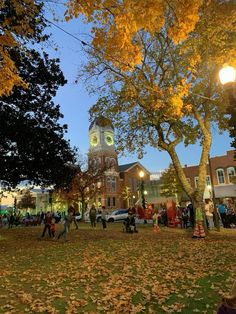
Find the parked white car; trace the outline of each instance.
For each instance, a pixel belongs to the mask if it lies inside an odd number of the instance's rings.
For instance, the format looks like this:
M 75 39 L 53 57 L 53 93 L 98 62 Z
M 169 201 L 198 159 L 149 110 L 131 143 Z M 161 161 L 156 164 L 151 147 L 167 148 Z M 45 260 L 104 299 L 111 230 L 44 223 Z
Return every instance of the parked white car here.
M 81 213 L 76 213 L 75 217 L 76 221 L 80 221 L 82 218 L 82 217 Z
M 107 222 L 124 221 L 128 216 L 128 209 L 118 209 L 106 215 L 106 218 Z

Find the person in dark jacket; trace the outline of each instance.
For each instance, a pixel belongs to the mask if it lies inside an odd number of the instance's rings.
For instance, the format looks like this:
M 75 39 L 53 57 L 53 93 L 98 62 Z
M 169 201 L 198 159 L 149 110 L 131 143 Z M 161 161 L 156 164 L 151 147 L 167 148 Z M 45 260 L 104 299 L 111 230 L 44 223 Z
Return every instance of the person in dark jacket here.
M 92 228 L 96 228 L 96 217 L 97 211 L 94 205 L 92 205 L 89 212 L 89 216 Z
M 44 229 L 41 237 L 44 237 L 46 230 L 48 230 L 48 234 L 51 239 L 51 229 L 52 217 L 50 212 L 47 212 L 47 213 L 44 219 Z
M 192 203 L 189 203 L 187 207 L 188 211 L 189 211 L 189 215 L 190 219 L 189 218 L 191 226 L 194 230 L 195 222 L 195 218 L 194 209 Z
M 9 221 L 8 222 L 9 228 L 12 228 L 14 223 L 14 219 L 15 221 L 14 216 L 12 212 L 9 218 Z

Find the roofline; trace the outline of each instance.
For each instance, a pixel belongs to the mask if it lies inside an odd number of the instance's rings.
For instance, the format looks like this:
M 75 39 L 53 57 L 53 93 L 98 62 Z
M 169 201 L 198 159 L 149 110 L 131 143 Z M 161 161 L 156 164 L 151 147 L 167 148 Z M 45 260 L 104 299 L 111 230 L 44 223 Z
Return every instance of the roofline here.
M 125 170 L 123 171 L 119 171 L 122 172 L 126 172 L 131 169 L 137 165 L 139 165 L 144 171 L 150 175 L 151 173 L 139 162 L 135 162 L 135 163 Z M 118 166 L 123 166 L 127 164 L 122 164 L 124 165 L 120 165 Z

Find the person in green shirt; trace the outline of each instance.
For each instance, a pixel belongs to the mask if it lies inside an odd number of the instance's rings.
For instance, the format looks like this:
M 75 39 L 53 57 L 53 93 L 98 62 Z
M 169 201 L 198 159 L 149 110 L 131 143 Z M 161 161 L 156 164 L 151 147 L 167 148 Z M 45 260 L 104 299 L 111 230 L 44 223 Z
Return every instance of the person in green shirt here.
M 199 202 L 195 202 L 195 225 L 193 235 L 192 237 L 195 238 L 205 238 L 205 233 L 203 225 L 203 214 L 201 209 L 200 204 Z

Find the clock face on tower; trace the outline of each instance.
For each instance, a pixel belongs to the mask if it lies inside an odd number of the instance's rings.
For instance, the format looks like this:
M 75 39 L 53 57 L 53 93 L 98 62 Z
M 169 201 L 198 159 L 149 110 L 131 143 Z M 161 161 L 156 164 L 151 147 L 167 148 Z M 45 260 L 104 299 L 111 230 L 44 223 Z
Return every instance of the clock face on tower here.
M 105 133 L 105 141 L 108 146 L 114 145 L 114 137 L 112 133 L 106 132 Z
M 90 136 L 90 145 L 94 147 L 98 145 L 99 141 L 99 138 L 97 134 L 96 133 L 92 133 Z

